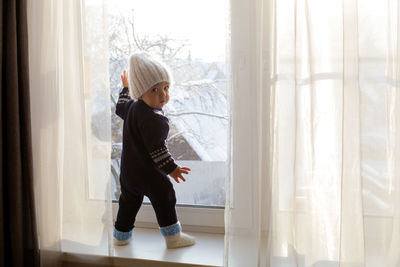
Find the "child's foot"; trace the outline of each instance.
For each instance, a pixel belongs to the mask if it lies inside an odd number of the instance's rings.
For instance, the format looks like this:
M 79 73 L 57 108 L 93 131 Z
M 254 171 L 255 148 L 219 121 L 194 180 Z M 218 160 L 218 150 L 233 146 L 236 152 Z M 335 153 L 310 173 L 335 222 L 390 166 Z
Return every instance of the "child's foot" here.
M 190 246 L 195 244 L 195 241 L 193 237 L 182 232 L 172 236 L 165 236 L 166 245 L 168 249 L 184 247 Z
M 113 232 L 114 240 L 114 245 L 119 246 L 127 245 L 130 241 L 132 237 L 132 230 L 128 232 L 123 232 L 119 231 L 114 228 L 114 234 Z
M 195 244 L 195 240 L 193 237 L 182 232 L 182 230 L 179 220 L 177 223 L 169 226 L 164 227 L 160 227 L 160 231 L 163 236 L 164 236 L 166 243 L 167 248 L 177 248 L 190 246 Z

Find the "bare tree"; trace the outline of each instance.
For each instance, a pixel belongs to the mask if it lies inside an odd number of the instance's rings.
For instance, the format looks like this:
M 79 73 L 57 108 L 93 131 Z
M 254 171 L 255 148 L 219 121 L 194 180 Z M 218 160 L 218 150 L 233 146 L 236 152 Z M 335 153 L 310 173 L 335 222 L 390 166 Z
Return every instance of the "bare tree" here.
M 214 95 L 207 93 L 207 90 L 213 90 L 221 95 L 226 99 L 226 90 L 224 90 L 217 84 L 222 81 L 226 81 L 225 73 L 221 66 L 216 63 L 207 63 L 197 60 L 192 60 L 190 49 L 190 43 L 186 40 L 180 40 L 161 35 L 151 36 L 139 32 L 135 27 L 135 13 L 133 8 L 129 14 L 109 15 L 109 50 L 110 58 L 109 62 L 110 78 L 110 100 L 112 115 L 112 136 L 113 140 L 112 155 L 112 175 L 117 185 L 119 185 L 119 171 L 118 167 L 120 163 L 122 135 L 122 120 L 115 115 L 115 107 L 121 87 L 120 75 L 124 69 L 127 69 L 127 58 L 133 53 L 140 51 L 144 51 L 157 56 L 170 67 L 174 75 L 174 85 L 189 90 L 201 91 L 203 97 L 209 99 L 212 103 Z M 174 117 L 180 117 L 196 115 L 196 119 L 200 120 L 199 116 L 205 116 L 220 120 L 228 121 L 227 114 L 215 114 L 211 112 L 205 112 L 201 110 L 176 110 L 173 112 L 166 109 L 167 116 Z M 178 130 L 170 133 L 168 141 L 177 140 L 184 140 L 184 135 L 197 139 L 200 144 L 206 144 L 201 135 L 190 130 Z M 208 110 L 208 107 L 203 107 L 203 110 Z

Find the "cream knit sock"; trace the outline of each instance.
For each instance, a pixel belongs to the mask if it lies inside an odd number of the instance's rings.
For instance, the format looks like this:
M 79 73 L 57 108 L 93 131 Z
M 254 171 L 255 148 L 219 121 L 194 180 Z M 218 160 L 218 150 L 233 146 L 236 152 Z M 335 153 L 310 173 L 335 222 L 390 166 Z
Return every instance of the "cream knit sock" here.
M 177 223 L 169 226 L 164 227 L 160 227 L 160 231 L 164 237 L 165 239 L 166 245 L 168 249 L 173 248 L 177 248 L 190 246 L 195 244 L 195 240 L 193 237 L 182 232 L 182 230 L 179 220 Z
M 165 239 L 167 248 L 171 249 L 172 248 L 177 248 L 190 246 L 195 244 L 195 241 L 193 237 L 182 232 L 179 232 L 178 234 L 171 236 L 165 236 Z

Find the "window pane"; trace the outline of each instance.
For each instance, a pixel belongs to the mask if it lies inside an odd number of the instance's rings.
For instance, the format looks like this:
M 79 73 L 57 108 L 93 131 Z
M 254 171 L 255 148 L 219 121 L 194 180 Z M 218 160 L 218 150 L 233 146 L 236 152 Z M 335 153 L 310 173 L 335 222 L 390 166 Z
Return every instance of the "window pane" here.
M 193 170 L 187 177 L 187 182 L 178 184 L 174 183 L 178 204 L 217 206 L 225 206 L 225 179 L 227 175 L 227 147 L 228 125 L 227 82 L 225 54 L 227 30 L 228 0 L 208 0 L 204 1 L 180 0 L 165 1 L 161 0 L 135 1 L 114 0 L 108 2 L 109 43 L 110 59 L 110 85 L 111 91 L 113 152 L 112 157 L 112 179 L 115 200 L 119 198 L 119 173 L 122 136 L 122 121 L 115 114 L 115 106 L 121 87 L 120 75 L 127 67 L 127 59 L 133 52 L 146 51 L 158 57 L 171 68 L 174 79 L 170 101 L 163 109 L 170 122 L 170 130 L 168 141 L 170 152 L 179 165 L 189 167 Z

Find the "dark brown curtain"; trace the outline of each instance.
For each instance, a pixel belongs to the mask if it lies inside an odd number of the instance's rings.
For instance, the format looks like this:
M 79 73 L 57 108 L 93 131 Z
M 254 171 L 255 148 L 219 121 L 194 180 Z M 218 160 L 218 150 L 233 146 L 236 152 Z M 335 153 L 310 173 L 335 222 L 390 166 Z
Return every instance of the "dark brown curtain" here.
M 32 151 L 31 140 L 29 83 L 28 50 L 27 11 L 27 0 L 0 0 L 0 11 L 1 21 L 0 30 L 1 34 L 0 55 L 2 66 L 0 77 L 1 84 L 0 115 L 2 129 L 0 135 L 1 156 L 0 165 L 1 172 L 0 195 L 0 266 L 39 266 L 39 258 L 38 241 L 35 217 L 33 187 Z

